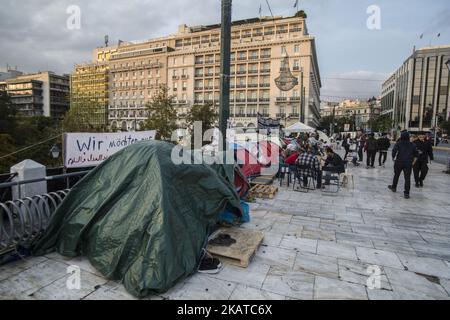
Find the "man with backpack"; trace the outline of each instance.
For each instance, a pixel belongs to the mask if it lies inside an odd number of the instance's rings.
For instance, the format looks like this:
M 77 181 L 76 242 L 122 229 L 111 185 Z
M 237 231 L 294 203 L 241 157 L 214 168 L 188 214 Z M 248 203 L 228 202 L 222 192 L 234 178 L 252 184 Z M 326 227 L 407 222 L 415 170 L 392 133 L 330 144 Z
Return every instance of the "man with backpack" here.
M 375 166 L 375 161 L 376 155 L 378 148 L 377 141 L 375 137 L 374 133 L 371 133 L 365 144 L 365 150 L 367 154 L 367 169 L 376 167 Z
M 387 158 L 388 151 L 390 147 L 390 141 L 387 137 L 387 134 L 383 133 L 382 137 L 381 138 L 377 140 L 379 155 L 379 166 L 382 167 L 380 166 L 384 167 L 386 162 Z

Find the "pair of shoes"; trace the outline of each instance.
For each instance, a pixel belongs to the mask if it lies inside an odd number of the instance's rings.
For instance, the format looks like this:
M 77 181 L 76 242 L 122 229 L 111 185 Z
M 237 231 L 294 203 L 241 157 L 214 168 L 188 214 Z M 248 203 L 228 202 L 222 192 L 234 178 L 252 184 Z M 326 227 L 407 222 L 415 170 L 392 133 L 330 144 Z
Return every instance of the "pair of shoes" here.
M 222 263 L 218 259 L 211 256 L 207 251 L 203 249 L 204 250 L 204 254 L 199 265 L 198 270 L 199 273 L 210 274 L 216 274 L 220 272 L 223 268 L 223 267 Z
M 410 195 L 408 193 L 404 193 L 404 198 L 406 199 L 410 199 Z
M 421 187 L 420 186 L 420 185 L 417 181 L 415 184 L 416 189 L 417 188 Z
M 391 190 L 391 191 L 395 193 L 396 192 L 396 188 L 391 185 L 387 187 Z
M 419 186 L 422 187 L 424 186 L 423 181 L 422 179 L 419 183 Z
M 236 240 L 232 238 L 231 237 L 230 235 L 226 234 L 220 234 L 215 238 L 208 241 L 210 242 L 207 242 L 211 245 L 220 246 L 229 246 L 237 242 L 236 241 Z

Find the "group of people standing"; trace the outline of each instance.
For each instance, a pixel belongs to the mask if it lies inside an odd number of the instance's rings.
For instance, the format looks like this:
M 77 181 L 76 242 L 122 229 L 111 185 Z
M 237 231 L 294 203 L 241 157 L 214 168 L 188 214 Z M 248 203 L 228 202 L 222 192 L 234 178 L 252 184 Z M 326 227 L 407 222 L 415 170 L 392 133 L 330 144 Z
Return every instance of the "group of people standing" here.
M 386 162 L 387 158 L 388 151 L 390 147 L 390 141 L 387 134 L 383 134 L 379 139 L 376 139 L 374 133 L 366 135 L 367 134 L 361 134 L 357 139 L 353 140 L 349 134 L 343 141 L 342 145 L 346 152 L 344 158 L 346 160 L 352 148 L 353 148 L 353 151 L 357 152 L 357 157 L 355 156 L 353 163 L 355 164 L 363 162 L 364 152 L 366 153 L 366 164 L 368 169 L 375 168 L 376 155 L 379 153 L 378 162 L 380 167 L 384 166 Z
M 411 177 L 413 173 L 416 187 L 420 188 L 424 186 L 424 181 L 429 170 L 428 165 L 430 161 L 434 160 L 433 151 L 433 145 L 429 138 L 424 134 L 415 135 L 411 138 L 410 134 L 406 131 L 401 132 L 401 138 L 397 141 L 392 150 L 392 156 L 394 163 L 394 174 L 393 183 L 388 187 L 391 191 L 396 192 L 400 175 L 403 171 L 405 182 L 404 197 L 410 199 Z M 349 134 L 343 141 L 342 145 L 346 152 L 344 158 L 345 160 L 352 151 L 356 153 L 353 163 L 355 164 L 363 162 L 364 153 L 366 153 L 366 168 L 369 169 L 375 168 L 375 164 L 377 153 L 379 154 L 378 159 L 378 165 L 383 168 L 386 162 L 388 153 L 391 146 L 391 142 L 387 134 L 382 134 L 380 138 L 376 139 L 375 134 L 362 134 L 356 139 L 352 139 Z

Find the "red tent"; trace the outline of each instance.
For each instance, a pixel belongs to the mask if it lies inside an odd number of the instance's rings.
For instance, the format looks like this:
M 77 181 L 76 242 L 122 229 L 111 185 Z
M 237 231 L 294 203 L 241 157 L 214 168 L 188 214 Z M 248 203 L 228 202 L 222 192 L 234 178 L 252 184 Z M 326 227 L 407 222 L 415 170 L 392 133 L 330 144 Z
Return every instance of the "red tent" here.
M 241 148 L 235 150 L 236 159 L 242 172 L 245 176 L 247 178 L 252 176 L 256 176 L 261 174 L 261 163 L 260 165 L 258 161 L 248 150 Z

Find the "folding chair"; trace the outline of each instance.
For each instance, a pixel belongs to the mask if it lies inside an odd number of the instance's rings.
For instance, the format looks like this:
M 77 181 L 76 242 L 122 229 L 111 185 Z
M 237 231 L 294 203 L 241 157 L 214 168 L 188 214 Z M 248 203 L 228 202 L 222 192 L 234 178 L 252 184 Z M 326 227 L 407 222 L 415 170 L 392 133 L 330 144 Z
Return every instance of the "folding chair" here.
M 329 181 L 329 185 L 323 184 L 324 188 L 322 188 L 322 192 L 325 193 L 339 193 L 340 187 L 341 187 L 341 183 L 340 178 L 341 174 L 337 169 L 333 168 L 325 168 L 327 167 L 323 168 L 323 173 L 328 172 L 331 174 L 329 178 L 330 182 Z M 334 190 L 333 186 L 336 187 L 334 192 L 333 190 Z M 324 179 L 325 178 L 325 174 L 324 173 L 323 178 Z
M 307 193 L 310 190 L 314 190 L 316 189 L 316 185 L 315 180 L 316 180 L 316 176 L 314 168 L 311 167 L 313 166 L 305 165 L 298 165 L 296 169 L 296 173 L 294 177 L 293 188 L 294 192 L 295 191 L 295 185 L 298 180 L 300 186 L 300 190 L 296 190 L 303 192 L 302 190 Z M 305 177 L 307 180 L 307 184 L 305 187 L 303 182 L 304 182 Z
M 280 164 L 279 178 L 280 186 L 280 188 L 283 184 L 285 178 L 287 178 L 287 187 L 289 187 L 291 177 L 290 166 L 286 164 Z

